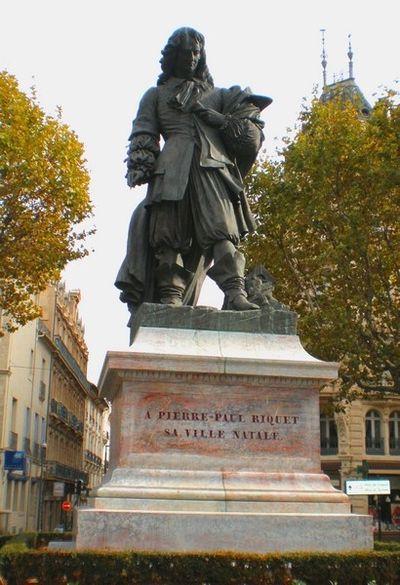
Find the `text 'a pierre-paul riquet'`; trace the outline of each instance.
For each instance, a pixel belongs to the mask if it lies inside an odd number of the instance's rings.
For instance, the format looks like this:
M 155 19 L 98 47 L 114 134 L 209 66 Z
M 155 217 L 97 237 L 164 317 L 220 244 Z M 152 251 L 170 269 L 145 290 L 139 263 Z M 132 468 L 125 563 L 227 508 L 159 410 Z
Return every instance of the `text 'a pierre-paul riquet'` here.
M 285 427 L 299 424 L 299 415 L 277 414 L 244 414 L 236 412 L 224 412 L 216 411 L 212 412 L 184 410 L 164 411 L 159 410 L 153 414 L 147 409 L 145 416 L 146 420 L 166 421 L 183 423 L 187 422 L 196 423 L 207 423 L 206 427 L 200 428 L 184 428 L 183 424 L 178 427 L 166 428 L 162 430 L 165 437 L 178 437 L 190 439 L 229 439 L 275 441 L 282 440 L 279 430 L 271 427 Z M 209 428 L 208 423 L 217 423 L 224 424 L 224 428 Z M 239 428 L 247 422 L 246 429 Z M 233 428 L 229 425 L 234 425 L 238 428 Z M 262 430 L 258 427 L 262 425 Z

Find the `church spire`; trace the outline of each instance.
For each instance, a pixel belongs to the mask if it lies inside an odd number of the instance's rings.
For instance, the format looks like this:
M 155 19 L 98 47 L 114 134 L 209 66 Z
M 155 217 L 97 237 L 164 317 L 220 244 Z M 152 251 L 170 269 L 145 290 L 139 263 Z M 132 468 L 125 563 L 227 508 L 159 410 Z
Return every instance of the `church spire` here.
M 326 71 L 327 62 L 326 57 L 327 57 L 325 49 L 325 29 L 320 29 L 320 30 L 322 34 L 322 52 L 321 56 L 322 60 L 321 62 L 323 70 L 323 86 L 324 88 L 327 84 L 327 80 Z
M 353 60 L 353 55 L 351 43 L 351 34 L 348 34 L 349 43 L 347 57 L 348 55 L 349 61 L 349 78 L 352 79 L 354 78 L 353 69 L 353 63 L 352 58 Z

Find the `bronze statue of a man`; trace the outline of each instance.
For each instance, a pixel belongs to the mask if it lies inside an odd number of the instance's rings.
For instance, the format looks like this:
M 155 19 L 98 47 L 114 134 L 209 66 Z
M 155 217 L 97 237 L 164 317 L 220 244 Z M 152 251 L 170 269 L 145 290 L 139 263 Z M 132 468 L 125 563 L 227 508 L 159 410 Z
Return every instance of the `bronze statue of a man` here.
M 224 309 L 243 311 L 259 308 L 247 300 L 244 284 L 244 256 L 236 250 L 240 240 L 256 227 L 243 188 L 243 179 L 255 160 L 263 139 L 260 111 L 271 103 L 271 99 L 234 86 L 229 89 L 215 88 L 206 63 L 203 35 L 190 28 L 181 28 L 173 33 L 162 52 L 161 65 L 162 72 L 155 87 L 150 88 L 142 98 L 129 140 L 127 182 L 131 188 L 148 182 L 147 197 L 134 211 L 129 230 L 127 254 L 116 279 L 116 286 L 122 291 L 120 297 L 132 311 L 144 301 L 176 305 L 196 303 L 202 282 L 207 273 L 225 293 Z M 160 136 L 165 142 L 160 152 Z

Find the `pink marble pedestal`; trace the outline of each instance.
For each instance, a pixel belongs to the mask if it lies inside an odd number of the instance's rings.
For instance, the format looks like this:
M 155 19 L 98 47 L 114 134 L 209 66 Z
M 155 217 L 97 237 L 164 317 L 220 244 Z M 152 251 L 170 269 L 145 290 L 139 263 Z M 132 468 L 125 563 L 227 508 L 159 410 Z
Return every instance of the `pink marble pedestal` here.
M 319 444 L 319 390 L 323 383 L 336 377 L 337 365 L 318 361 L 304 351 L 296 335 L 197 330 L 159 327 L 139 328 L 137 337 L 130 351 L 107 353 L 100 384 L 102 394 L 112 401 L 110 470 L 91 500 L 91 507 L 79 509 L 77 548 L 138 549 L 152 551 L 208 551 L 225 550 L 261 553 L 271 551 L 333 551 L 372 548 L 372 527 L 370 517 L 351 514 L 348 496 L 332 487 L 327 476 L 321 473 Z

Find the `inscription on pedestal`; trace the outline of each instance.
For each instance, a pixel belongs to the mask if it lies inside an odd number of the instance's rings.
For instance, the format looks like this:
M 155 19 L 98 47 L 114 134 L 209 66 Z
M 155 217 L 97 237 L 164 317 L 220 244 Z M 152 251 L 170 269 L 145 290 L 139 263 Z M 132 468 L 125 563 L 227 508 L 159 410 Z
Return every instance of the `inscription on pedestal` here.
M 209 412 L 183 411 L 146 411 L 145 420 L 154 420 L 160 422 L 171 422 L 174 426 L 160 427 L 159 431 L 168 437 L 178 437 L 200 439 L 222 439 L 279 441 L 284 440 L 287 426 L 298 425 L 300 419 L 299 415 L 274 414 L 245 414 L 234 412 Z M 186 423 L 189 422 L 215 424 L 215 428 L 204 428 L 198 427 L 184 428 L 184 425 L 173 423 Z M 224 425 L 224 428 L 217 428 L 218 425 Z
M 220 386 L 192 387 L 190 393 L 170 392 L 167 384 L 158 384 L 157 391 L 148 392 L 137 383 L 133 401 L 129 392 L 118 408 L 122 414 L 121 431 L 126 440 L 124 449 L 125 453 L 184 453 L 189 454 L 236 457 L 270 456 L 278 459 L 285 456 L 300 458 L 317 456 L 319 443 L 319 421 L 317 395 L 311 401 L 304 390 L 300 393 L 293 389 L 279 389 L 279 396 L 274 388 L 261 390 L 247 386 L 232 388 Z

